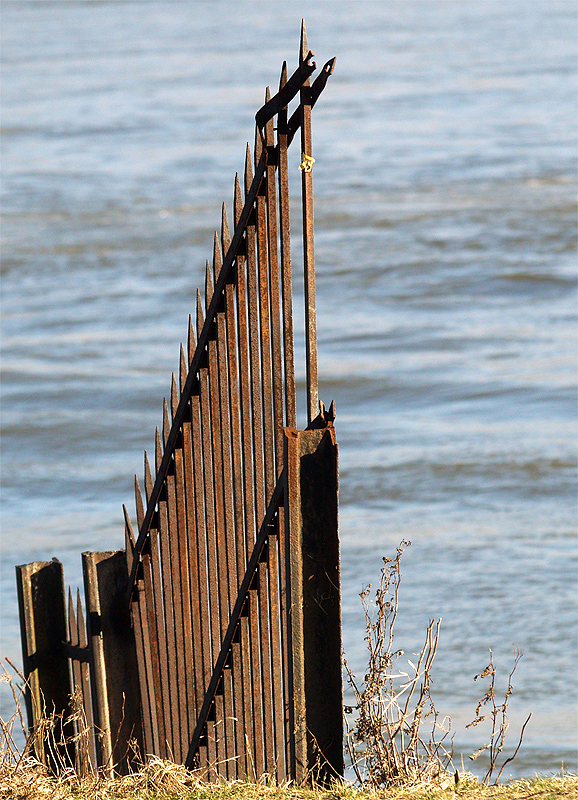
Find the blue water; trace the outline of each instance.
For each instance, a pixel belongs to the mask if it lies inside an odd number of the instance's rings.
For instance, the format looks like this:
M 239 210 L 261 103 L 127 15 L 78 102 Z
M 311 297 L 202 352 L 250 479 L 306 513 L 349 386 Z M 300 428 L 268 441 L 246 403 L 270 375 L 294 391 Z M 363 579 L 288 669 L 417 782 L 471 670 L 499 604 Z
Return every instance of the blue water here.
M 483 690 L 472 678 L 486 666 L 490 646 L 503 685 L 512 666 L 514 645 L 524 653 L 515 675 L 506 756 L 515 748 L 522 721 L 533 711 L 518 758 L 506 768 L 506 777 L 577 769 L 576 298 L 576 4 L 557 0 L 398 0 L 394 2 L 113 2 L 3 1 L 2 199 L 2 654 L 20 661 L 14 565 L 58 556 L 73 587 L 81 582 L 80 551 L 123 546 L 122 503 L 132 504 L 132 475 L 142 472 L 142 449 L 150 448 L 202 274 L 223 199 L 229 202 L 265 85 L 276 85 L 283 58 L 296 65 L 300 19 L 306 17 L 310 44 L 320 65 L 336 54 L 337 66 L 314 113 L 314 133 L 320 397 L 336 401 L 340 480 L 344 646 L 355 673 L 364 675 L 363 619 L 358 592 L 378 579 L 382 555 L 392 555 L 402 538 L 413 541 L 405 555 L 396 643 L 409 654 L 420 648 L 429 618 L 443 618 L 432 691 L 439 712 L 452 716 L 456 767 L 484 742 L 481 728 L 465 730 Z M 2 695 L 2 716 L 10 715 L 10 696 Z

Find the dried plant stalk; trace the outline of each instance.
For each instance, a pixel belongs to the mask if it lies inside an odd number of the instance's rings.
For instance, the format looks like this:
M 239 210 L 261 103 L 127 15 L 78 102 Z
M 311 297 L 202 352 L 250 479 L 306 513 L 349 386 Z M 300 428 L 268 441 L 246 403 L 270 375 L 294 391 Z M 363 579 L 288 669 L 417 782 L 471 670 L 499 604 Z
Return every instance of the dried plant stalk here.
M 487 751 L 489 759 L 489 765 L 483 780 L 484 785 L 489 783 L 495 770 L 496 770 L 499 757 L 504 748 L 506 733 L 509 727 L 507 712 L 508 702 L 513 690 L 512 679 L 522 655 L 518 649 L 514 649 L 514 663 L 508 679 L 508 683 L 503 702 L 498 705 L 495 692 L 496 670 L 493 661 L 493 654 L 490 648 L 490 658 L 488 666 L 478 675 L 474 676 L 474 680 L 490 677 L 490 683 L 488 689 L 477 705 L 474 720 L 465 727 L 469 728 L 476 726 L 491 717 L 491 727 L 489 741 L 468 757 L 473 761 L 483 753 Z M 531 712 L 522 727 L 518 744 L 512 756 L 504 761 L 498 773 L 494 783 L 498 783 L 505 766 L 515 758 L 521 746 L 525 729 L 532 715 Z M 485 706 L 489 706 L 489 714 L 482 714 L 482 710 Z
M 370 612 L 370 585 L 360 595 L 365 615 L 366 643 L 369 654 L 367 672 L 360 687 L 344 658 L 347 678 L 355 697 L 359 716 L 351 728 L 346 717 L 346 747 L 358 784 L 376 789 L 421 781 L 438 782 L 448 779 L 451 756 L 442 745 L 450 730 L 448 718 L 440 720 L 430 694 L 431 668 L 437 650 L 441 620 L 431 620 L 427 628 L 425 642 L 415 664 L 408 660 L 412 673 L 398 669 L 397 664 L 404 651 L 394 649 L 394 628 L 397 617 L 401 576 L 400 562 L 404 551 L 412 542 L 401 541 L 394 560 L 384 557 L 380 580 L 375 595 L 375 613 Z M 427 736 L 423 736 L 420 729 L 426 720 L 431 727 Z M 441 730 L 442 735 L 439 741 L 435 738 Z

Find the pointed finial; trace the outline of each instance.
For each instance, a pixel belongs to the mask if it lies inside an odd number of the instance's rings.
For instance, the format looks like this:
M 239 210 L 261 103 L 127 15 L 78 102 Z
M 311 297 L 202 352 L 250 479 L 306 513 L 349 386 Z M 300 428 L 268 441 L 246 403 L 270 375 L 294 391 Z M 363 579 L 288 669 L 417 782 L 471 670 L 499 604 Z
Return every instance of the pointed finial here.
M 280 78 L 279 89 L 283 88 L 287 82 L 287 63 L 288 62 L 284 61 L 282 67 L 281 76 Z
M 166 446 L 170 431 L 170 420 L 167 399 L 163 397 L 163 434 L 162 438 L 163 444 L 163 450 Z M 157 469 L 158 472 L 158 466 Z
M 173 420 L 176 414 L 179 402 L 179 398 L 176 379 L 175 373 L 173 371 L 172 375 L 171 390 L 171 413 Z M 181 353 L 183 352 L 181 344 Z
M 251 153 L 249 144 L 247 144 L 246 152 L 245 169 L 245 193 L 246 197 L 249 192 L 252 183 L 253 177 L 251 162 Z
M 263 144 L 261 131 L 256 127 L 255 132 L 254 156 L 255 162 L 255 167 L 257 167 L 259 160 L 260 160 L 263 148 Z
M 146 449 L 144 453 L 145 467 L 145 494 L 146 492 L 147 504 L 152 492 L 153 484 L 151 470 L 148 454 Z
M 222 266 L 222 259 L 218 233 L 216 231 L 214 235 L 213 256 L 213 271 L 215 283 L 217 282 Z
M 125 528 L 127 536 L 131 543 L 131 546 L 134 547 L 135 542 L 132 524 L 129 513 L 127 509 L 126 505 L 123 504 L 123 511 L 125 523 Z
M 126 505 L 123 505 L 123 509 L 125 524 L 125 550 L 127 562 L 127 567 L 130 574 L 134 558 L 134 548 L 135 542 L 132 525 Z
M 76 619 L 74 609 L 73 598 L 71 589 L 69 586 L 68 595 L 68 619 L 69 637 L 71 645 L 78 645 L 77 636 L 77 632 Z
M 183 345 L 181 342 L 180 349 L 179 376 L 179 385 L 181 394 L 185 386 L 188 369 Z M 189 323 L 190 321 L 190 315 L 189 317 Z
M 161 465 L 163 453 L 162 452 L 162 445 L 160 431 L 157 425 L 155 432 L 155 466 L 157 474 Z M 166 398 L 164 401 L 164 405 L 166 405 Z
M 187 352 L 188 360 L 189 366 L 193 360 L 196 343 L 195 332 L 192 317 L 193 316 L 189 315 L 188 337 L 187 346 Z
M 299 61 L 300 65 L 306 61 L 309 52 L 307 40 L 307 36 L 305 24 L 305 20 L 302 19 L 301 31 L 300 46 L 300 56 Z
M 223 255 L 226 256 L 231 242 L 231 240 L 228 223 L 226 207 L 225 203 L 223 201 L 222 208 L 221 233 L 221 239 Z
M 135 502 L 137 518 L 137 524 L 139 531 L 142 525 L 144 518 L 144 507 L 143 500 L 138 479 L 138 478 L 135 474 Z
M 234 206 L 234 213 L 235 225 L 237 225 L 239 221 L 242 211 L 243 204 L 239 176 L 236 172 L 235 179 Z
M 87 647 L 87 642 L 85 618 L 81 598 L 80 589 L 77 589 L 77 625 L 79 645 L 82 647 Z
M 204 317 L 202 304 L 201 297 L 199 289 L 197 289 L 197 331 L 200 333 L 202 330 L 204 323 Z
M 210 265 L 209 261 L 207 259 L 206 264 L 205 287 L 205 300 L 206 308 L 208 309 L 213 296 L 213 284 Z

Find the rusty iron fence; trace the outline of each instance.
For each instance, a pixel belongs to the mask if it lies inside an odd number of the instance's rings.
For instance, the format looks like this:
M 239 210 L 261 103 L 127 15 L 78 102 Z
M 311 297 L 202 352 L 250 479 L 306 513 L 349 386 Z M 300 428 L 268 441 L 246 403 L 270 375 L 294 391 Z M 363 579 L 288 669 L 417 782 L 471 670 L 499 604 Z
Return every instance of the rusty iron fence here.
M 318 401 L 313 218 L 311 112 L 333 70 L 335 58 L 327 62 L 312 81 L 316 68 L 303 25 L 298 68 L 289 76 L 284 63 L 277 93 L 266 92 L 264 105 L 257 111 L 253 153 L 247 145 L 243 186 L 235 177 L 232 227 L 223 204 L 220 232 L 215 234 L 211 264 L 207 261 L 204 304 L 198 292 L 195 319 L 189 318 L 188 343 L 181 347 L 179 377 L 173 374 L 170 398 L 164 402 L 162 427 L 156 431 L 154 464 L 145 452 L 143 492 L 135 477 L 136 527 L 125 506 L 125 550 L 117 553 L 84 553 L 83 562 L 87 614 L 69 598 L 66 610 L 62 570 L 58 562 L 17 567 L 25 668 L 29 684 L 29 718 L 33 725 L 43 702 L 64 715 L 71 692 L 84 710 L 83 723 L 99 733 L 82 749 L 64 753 L 83 768 L 103 767 L 128 768 L 134 753 L 159 755 L 199 770 L 209 779 L 271 777 L 276 780 L 323 780 L 343 773 L 340 590 L 337 520 L 338 469 L 333 406 L 328 410 Z M 300 133 L 307 407 L 307 429 L 297 430 L 293 327 L 288 148 Z

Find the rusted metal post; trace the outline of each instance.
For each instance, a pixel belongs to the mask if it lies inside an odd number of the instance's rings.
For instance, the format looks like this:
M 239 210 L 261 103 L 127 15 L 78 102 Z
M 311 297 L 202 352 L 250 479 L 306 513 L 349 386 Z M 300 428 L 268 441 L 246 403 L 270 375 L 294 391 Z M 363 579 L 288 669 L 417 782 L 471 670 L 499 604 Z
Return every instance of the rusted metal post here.
M 314 161 L 312 154 L 311 121 L 311 97 L 310 78 L 306 78 L 300 91 L 301 131 L 301 143 L 302 159 L 301 163 L 302 179 L 303 258 L 304 262 L 305 316 L 305 337 L 306 355 L 308 426 L 318 416 L 317 342 L 314 243 L 313 193 L 312 178 L 312 165 Z M 307 38 L 304 21 L 301 32 L 300 65 L 305 64 L 312 56 L 308 49 Z
M 65 651 L 65 643 L 67 639 L 67 627 L 63 568 L 60 562 L 54 559 L 50 562 L 36 562 L 16 567 L 17 587 L 21 629 L 24 675 L 27 681 L 26 702 L 29 728 L 35 729 L 41 719 L 47 715 L 55 715 L 56 725 L 52 735 L 55 747 L 48 747 L 45 740 L 35 741 L 35 756 L 55 771 L 74 765 L 74 746 L 70 739 L 74 733 L 73 725 L 67 720 L 70 710 L 71 683 L 68 658 Z M 65 745 L 59 744 L 68 739 Z
M 290 641 L 291 649 L 294 742 L 291 755 L 294 777 L 300 783 L 312 780 L 323 783 L 343 773 L 343 736 L 342 707 L 340 578 L 338 528 L 338 450 L 332 423 L 327 419 L 325 427 L 306 431 L 286 430 L 287 501 L 286 514 L 288 528 L 287 545 Z
M 126 600 L 128 581 L 126 555 L 124 551 L 111 552 L 87 552 L 82 554 L 89 635 L 92 651 L 93 710 L 96 724 L 100 731 L 99 765 L 110 771 L 128 772 L 133 754 L 128 744 L 134 739 L 142 755 L 142 737 L 137 663 L 135 641 Z

